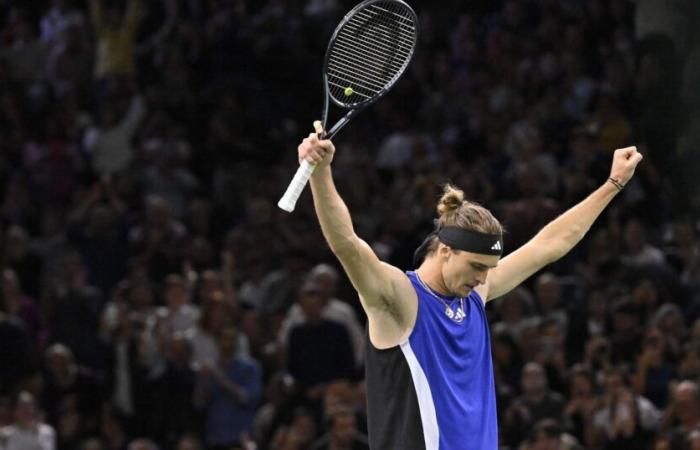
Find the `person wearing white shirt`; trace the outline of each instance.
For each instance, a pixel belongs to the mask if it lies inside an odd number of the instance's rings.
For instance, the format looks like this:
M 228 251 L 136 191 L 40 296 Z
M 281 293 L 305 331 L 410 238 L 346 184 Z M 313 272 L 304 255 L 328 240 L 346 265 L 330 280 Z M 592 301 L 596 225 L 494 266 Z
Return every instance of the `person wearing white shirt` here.
M 14 410 L 14 423 L 0 429 L 0 450 L 56 450 L 56 434 L 54 428 L 47 424 L 41 422 L 36 407 L 33 395 L 28 392 L 24 391 L 17 395 Z

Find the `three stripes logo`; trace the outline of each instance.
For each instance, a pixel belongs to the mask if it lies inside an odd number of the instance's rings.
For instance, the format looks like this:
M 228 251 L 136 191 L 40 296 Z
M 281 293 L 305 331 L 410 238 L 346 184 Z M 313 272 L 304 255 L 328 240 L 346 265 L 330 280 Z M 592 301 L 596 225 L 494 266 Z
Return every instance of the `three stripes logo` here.
M 498 251 L 502 250 L 501 242 L 499 241 L 497 241 L 491 248 L 491 250 L 495 250 Z

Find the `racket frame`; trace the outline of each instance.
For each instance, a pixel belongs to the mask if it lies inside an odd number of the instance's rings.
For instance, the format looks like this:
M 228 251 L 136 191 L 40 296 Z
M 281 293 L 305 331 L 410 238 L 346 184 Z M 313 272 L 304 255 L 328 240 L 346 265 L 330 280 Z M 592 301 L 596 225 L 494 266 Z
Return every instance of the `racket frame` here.
M 323 66 L 324 104 L 322 112 L 322 123 L 324 131 L 318 134 L 319 139 L 331 139 L 357 114 L 385 95 L 398 81 L 404 74 L 414 55 L 417 43 L 419 28 L 418 17 L 410 5 L 402 0 L 365 0 L 348 12 L 336 27 L 327 46 Z M 328 66 L 332 48 L 339 34 L 350 20 L 360 11 L 374 4 L 388 1 L 400 4 L 408 10 L 412 16 L 414 29 L 413 40 L 409 54 L 405 59 L 403 66 L 393 79 L 378 92 L 367 99 L 351 104 L 341 102 L 329 93 Z M 292 212 L 301 193 L 315 169 L 315 165 L 303 160 L 284 194 L 278 203 L 278 207 L 288 212 Z M 330 103 L 331 99 L 335 105 L 348 111 L 343 117 L 336 122 L 330 130 L 326 131 Z

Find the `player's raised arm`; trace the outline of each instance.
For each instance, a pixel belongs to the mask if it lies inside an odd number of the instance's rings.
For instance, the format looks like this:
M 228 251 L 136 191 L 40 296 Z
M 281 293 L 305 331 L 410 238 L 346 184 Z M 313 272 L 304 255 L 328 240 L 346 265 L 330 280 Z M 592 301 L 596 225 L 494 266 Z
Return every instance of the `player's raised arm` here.
M 416 295 L 406 275 L 398 269 L 379 260 L 367 243 L 358 237 L 355 233 L 349 211 L 336 189 L 333 180 L 330 166 L 335 150 L 333 143 L 329 140 L 319 140 L 316 133 L 312 133 L 309 137 L 303 140 L 298 149 L 300 159 L 317 165 L 310 180 L 315 208 L 324 236 L 334 254 L 338 257 L 353 285 L 360 295 L 363 307 L 371 320 L 381 318 L 383 325 L 391 327 L 390 334 L 399 334 L 412 326 L 412 320 L 415 316 Z M 322 125 L 318 120 L 314 125 L 319 134 L 322 130 Z
M 634 146 L 614 151 L 610 177 L 599 188 L 582 201 L 548 224 L 529 242 L 503 259 L 499 265 L 490 272 L 487 280 L 488 300 L 502 296 L 517 286 L 537 271 L 567 254 L 585 235 L 599 215 L 632 177 L 636 167 L 643 157 Z

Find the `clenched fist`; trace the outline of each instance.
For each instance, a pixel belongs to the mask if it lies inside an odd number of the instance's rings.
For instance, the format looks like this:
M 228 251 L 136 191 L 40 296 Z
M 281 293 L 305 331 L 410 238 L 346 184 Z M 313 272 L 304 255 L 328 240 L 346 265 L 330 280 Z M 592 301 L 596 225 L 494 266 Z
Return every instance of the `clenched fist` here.
M 312 133 L 306 138 L 302 142 L 298 147 L 298 155 L 300 164 L 304 160 L 305 160 L 312 164 L 317 166 L 317 170 L 330 164 L 333 158 L 335 150 L 333 143 L 329 140 L 322 140 L 318 137 L 323 131 L 323 127 L 320 121 L 315 121 L 314 123 L 315 133 Z
M 629 147 L 615 150 L 611 167 L 610 178 L 614 180 L 618 183 L 623 186 L 631 179 L 639 162 L 643 159 L 643 155 L 637 151 L 636 146 Z

